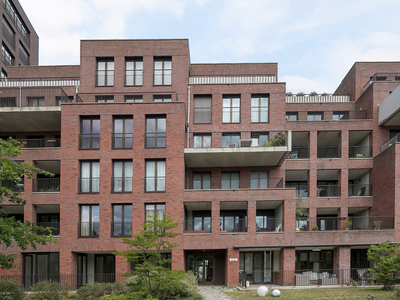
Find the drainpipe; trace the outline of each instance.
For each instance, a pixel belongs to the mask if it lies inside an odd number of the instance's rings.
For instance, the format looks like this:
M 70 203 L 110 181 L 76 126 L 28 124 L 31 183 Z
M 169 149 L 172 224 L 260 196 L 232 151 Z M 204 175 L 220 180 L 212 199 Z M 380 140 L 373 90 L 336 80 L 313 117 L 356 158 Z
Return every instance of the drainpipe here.
M 22 88 L 20 85 L 19 90 L 19 102 L 21 108 L 22 106 Z
M 190 86 L 188 83 L 188 107 L 187 124 L 187 148 L 189 148 L 190 129 L 189 127 L 190 121 L 190 102 L 191 104 L 190 97 Z

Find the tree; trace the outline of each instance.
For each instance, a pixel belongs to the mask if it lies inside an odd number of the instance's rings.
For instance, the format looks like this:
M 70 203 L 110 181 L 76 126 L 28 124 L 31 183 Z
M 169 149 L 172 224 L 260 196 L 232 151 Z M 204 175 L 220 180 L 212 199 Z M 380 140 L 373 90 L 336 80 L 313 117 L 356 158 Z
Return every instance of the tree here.
M 23 205 L 27 202 L 20 197 L 21 191 L 18 186 L 23 180 L 23 178 L 31 179 L 34 172 L 49 175 L 53 174 L 41 170 L 30 165 L 13 160 L 22 154 L 21 148 L 21 144 L 15 140 L 10 138 L 6 140 L 0 139 L 0 203 L 9 202 L 20 205 Z M 46 230 L 50 232 L 52 228 L 45 228 L 34 226 L 29 221 L 21 222 L 10 216 L 8 210 L 0 210 L 0 242 L 9 247 L 15 244 L 24 251 L 30 247 L 36 249 L 38 244 L 43 245 L 54 240 L 52 236 L 38 235 L 34 232 Z M 5 269 L 9 269 L 15 267 L 14 262 L 17 254 L 6 254 L 0 253 L 0 268 Z
M 115 255 L 122 255 L 127 258 L 128 262 L 133 262 L 135 265 L 135 270 L 127 274 L 136 277 L 135 285 L 141 287 L 140 292 L 144 298 L 149 295 L 161 300 L 170 295 L 174 287 L 181 285 L 181 281 L 184 279 L 185 275 L 184 271 L 172 270 L 166 266 L 172 263 L 172 259 L 164 256 L 163 253 L 172 251 L 172 249 L 180 245 L 170 240 L 182 234 L 170 231 L 179 226 L 179 223 L 174 221 L 170 215 L 160 219 L 156 216 L 148 216 L 139 234 L 132 234 L 132 238 L 122 238 L 123 242 L 134 249 L 117 253 Z
M 371 245 L 367 253 L 368 259 L 375 267 L 367 270 L 371 273 L 383 283 L 385 289 L 391 289 L 396 282 L 400 280 L 400 244 L 390 244 L 390 241 L 387 241 L 378 245 Z

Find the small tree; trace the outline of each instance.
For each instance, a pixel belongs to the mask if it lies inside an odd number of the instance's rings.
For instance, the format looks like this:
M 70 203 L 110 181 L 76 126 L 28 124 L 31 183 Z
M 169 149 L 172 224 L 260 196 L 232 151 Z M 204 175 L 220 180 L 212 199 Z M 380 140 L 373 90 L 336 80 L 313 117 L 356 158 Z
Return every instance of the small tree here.
M 0 203 L 8 201 L 14 204 L 23 205 L 27 202 L 20 197 L 21 190 L 15 187 L 22 182 L 23 178 L 31 179 L 34 172 L 49 175 L 53 174 L 43 171 L 28 164 L 13 160 L 22 154 L 21 145 L 18 141 L 10 138 L 6 140 L 0 139 Z M 13 217 L 8 217 L 8 210 L 0 210 L 0 243 L 4 243 L 7 248 L 15 244 L 24 251 L 30 247 L 36 249 L 36 244 L 44 245 L 49 242 L 54 241 L 52 236 L 38 235 L 35 233 L 38 231 L 42 232 L 46 230 L 50 233 L 52 228 L 45 228 L 34 226 L 28 221 L 22 222 L 18 221 Z M 0 268 L 7 269 L 14 267 L 15 254 L 6 254 L 0 253 Z
M 286 135 L 284 132 L 280 131 L 281 132 L 277 132 L 274 137 L 270 138 L 270 140 L 269 141 L 265 141 L 263 145 L 264 147 L 281 146 L 285 146 L 286 142 Z
M 304 205 L 304 202 L 301 195 L 301 192 L 298 192 L 296 198 L 296 217 L 297 219 L 301 219 L 308 218 L 309 216 L 306 209 Z
M 383 289 L 392 289 L 395 283 L 400 280 L 400 245 L 396 244 L 390 244 L 390 241 L 387 241 L 378 245 L 371 245 L 367 253 L 368 259 L 375 267 L 367 270 L 377 278 L 381 280 L 384 286 Z
M 174 221 L 171 216 L 166 216 L 160 220 L 156 216 L 148 216 L 139 234 L 133 234 L 131 238 L 122 238 L 123 242 L 134 249 L 114 254 L 121 255 L 127 258 L 128 262 L 135 262 L 135 270 L 125 275 L 135 276 L 135 285 L 141 287 L 140 292 L 144 298 L 149 295 L 161 300 L 170 296 L 169 291 L 175 290 L 175 287 L 180 285 L 185 275 L 184 271 L 170 270 L 166 265 L 172 262 L 172 258 L 166 258 L 162 256 L 162 252 L 170 252 L 174 248 L 180 246 L 176 243 L 170 240 L 182 234 L 180 233 L 174 233 L 170 231 L 179 226 L 179 223 Z

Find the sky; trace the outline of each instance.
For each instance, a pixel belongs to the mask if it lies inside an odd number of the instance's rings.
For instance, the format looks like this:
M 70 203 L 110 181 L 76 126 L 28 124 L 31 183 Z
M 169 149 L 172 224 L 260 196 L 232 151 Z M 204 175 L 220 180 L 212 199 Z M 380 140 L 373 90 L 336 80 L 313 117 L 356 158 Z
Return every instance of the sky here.
M 313 91 L 320 93 L 333 93 L 354 63 L 360 61 L 400 61 L 400 1 L 396 0 L 212 0 L 19 0 L 39 36 L 39 65 L 79 65 L 80 39 L 153 39 L 188 38 L 191 63 L 278 63 L 278 82 L 287 82 L 287 91 L 309 93 Z

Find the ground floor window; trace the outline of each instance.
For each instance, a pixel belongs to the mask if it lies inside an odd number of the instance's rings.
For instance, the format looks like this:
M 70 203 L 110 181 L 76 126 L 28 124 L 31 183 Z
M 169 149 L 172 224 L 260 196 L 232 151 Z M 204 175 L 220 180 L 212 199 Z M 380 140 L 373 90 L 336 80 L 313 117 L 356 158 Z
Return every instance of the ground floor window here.
M 296 251 L 296 270 L 311 270 L 315 271 L 324 270 L 333 270 L 333 250 L 325 250 L 323 251 Z
M 52 253 L 41 253 L 23 254 L 23 267 L 24 283 L 25 287 L 28 287 L 39 281 L 45 281 L 50 280 L 59 282 L 59 252 L 54 252 Z
M 251 283 L 259 283 L 270 282 L 268 283 L 276 282 L 273 277 L 274 277 L 273 270 L 273 264 L 274 258 L 273 251 L 265 251 L 263 252 L 240 252 L 239 257 L 239 272 L 245 272 L 246 276 L 246 281 L 249 281 Z

